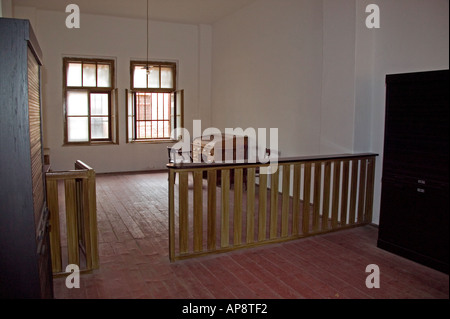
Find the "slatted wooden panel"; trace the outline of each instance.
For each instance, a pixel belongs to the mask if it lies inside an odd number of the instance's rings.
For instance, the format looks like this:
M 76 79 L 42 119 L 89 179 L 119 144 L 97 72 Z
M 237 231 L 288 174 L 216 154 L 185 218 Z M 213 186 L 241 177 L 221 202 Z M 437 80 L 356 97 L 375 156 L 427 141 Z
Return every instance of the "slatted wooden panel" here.
M 223 252 L 246 247 L 289 240 L 355 226 L 371 222 L 372 215 L 375 156 L 357 158 L 346 158 L 315 160 L 281 163 L 276 167 L 265 165 L 239 165 L 209 168 L 205 166 L 200 169 L 170 169 L 169 178 L 169 203 L 170 227 L 175 227 L 174 220 L 176 211 L 173 191 L 178 188 L 178 229 L 170 229 L 170 260 L 175 260 L 212 253 Z M 177 252 L 174 243 L 178 237 L 179 246 Z M 173 176 L 175 172 L 179 175 L 178 184 Z M 203 203 L 205 191 L 207 202 Z M 266 171 L 271 174 L 262 174 Z M 191 203 L 188 198 L 193 198 Z
M 83 163 L 78 161 L 76 165 L 77 170 L 62 172 L 49 172 L 46 174 L 47 196 L 48 207 L 50 214 L 50 237 L 52 268 L 53 274 L 57 276 L 65 273 L 64 265 L 71 264 L 77 264 L 82 272 L 88 272 L 93 270 L 99 268 L 98 238 L 96 208 L 96 198 L 95 171 Z M 67 260 L 63 260 L 64 253 L 62 252 L 63 234 L 67 243 Z M 65 213 L 65 225 L 65 229 L 61 230 L 60 225 L 60 213 Z M 59 194 L 58 185 L 59 180 L 63 185 L 63 194 Z M 64 195 L 64 200 L 59 197 Z M 64 202 L 64 206 L 59 204 Z
M 28 93 L 29 115 L 30 144 L 31 156 L 31 166 L 32 174 L 33 194 L 35 221 L 36 225 L 38 225 L 44 204 L 44 195 L 43 164 L 41 135 L 41 116 L 40 93 L 40 70 L 39 65 L 30 48 L 28 48 Z

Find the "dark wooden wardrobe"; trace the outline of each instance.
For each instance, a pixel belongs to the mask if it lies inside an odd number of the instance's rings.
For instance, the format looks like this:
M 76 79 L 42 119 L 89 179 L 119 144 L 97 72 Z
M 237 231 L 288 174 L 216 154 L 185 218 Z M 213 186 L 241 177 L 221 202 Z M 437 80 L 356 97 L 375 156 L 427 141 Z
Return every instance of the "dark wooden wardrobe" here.
M 41 52 L 30 24 L 28 20 L 0 18 L 0 170 L 0 298 L 53 298 L 52 276 L 48 230 L 48 212 L 46 203 L 45 178 L 43 158 L 41 110 Z
M 386 75 L 386 105 L 384 150 L 381 203 L 378 244 L 379 247 L 443 272 L 449 273 L 449 74 L 448 70 L 399 74 Z

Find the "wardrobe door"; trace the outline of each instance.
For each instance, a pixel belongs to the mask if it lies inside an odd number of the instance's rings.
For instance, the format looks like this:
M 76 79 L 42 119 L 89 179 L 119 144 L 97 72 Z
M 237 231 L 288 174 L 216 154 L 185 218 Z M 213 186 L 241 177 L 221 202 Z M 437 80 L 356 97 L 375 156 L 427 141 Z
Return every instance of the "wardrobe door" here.
M 447 273 L 449 269 L 449 212 L 448 189 L 449 167 L 449 75 L 448 70 L 387 75 L 386 80 L 386 108 L 384 153 L 378 246 L 385 249 Z
M 45 182 L 43 168 L 42 126 L 41 119 L 40 73 L 40 66 L 33 53 L 28 47 L 28 96 L 30 144 L 31 164 L 32 186 L 34 216 L 36 228 L 36 234 L 38 265 L 41 289 L 41 298 L 51 298 L 53 295 L 51 260 L 48 229 L 48 212 L 45 202 Z

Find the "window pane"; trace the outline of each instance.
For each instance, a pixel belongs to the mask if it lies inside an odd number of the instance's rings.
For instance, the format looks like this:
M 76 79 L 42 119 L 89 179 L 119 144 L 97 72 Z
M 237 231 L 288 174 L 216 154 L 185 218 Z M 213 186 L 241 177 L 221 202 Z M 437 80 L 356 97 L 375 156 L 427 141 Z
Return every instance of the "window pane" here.
M 82 86 L 81 75 L 82 74 L 81 70 L 82 64 L 80 63 L 68 63 L 67 72 L 67 86 Z
M 144 120 L 146 119 L 145 114 L 146 116 L 146 94 L 144 93 L 138 93 L 136 94 L 137 106 L 137 115 L 136 113 L 137 120 Z
M 155 66 L 150 68 L 150 72 L 148 76 L 148 87 L 151 88 L 160 88 L 159 77 L 159 67 L 157 66 Z
M 143 121 L 138 121 L 137 124 L 137 138 L 145 138 L 145 123 L 147 122 Z
M 161 88 L 173 88 L 173 69 L 169 67 L 161 67 Z
M 151 136 L 151 128 L 153 123 L 150 121 L 145 122 L 146 124 L 146 133 L 144 137 L 147 138 L 151 138 L 154 136 Z
M 100 87 L 111 87 L 111 86 L 110 65 L 98 64 L 97 67 L 97 82 L 98 80 L 97 86 Z
M 93 87 L 97 86 L 96 81 L 96 64 L 83 64 L 83 86 Z
M 67 119 L 68 137 L 68 141 L 71 142 L 86 142 L 89 140 L 88 123 L 88 117 L 70 117 Z
M 151 106 L 152 110 L 152 120 L 157 120 L 158 118 L 158 95 L 160 94 L 155 93 L 153 94 L 152 95 L 152 102 Z
M 144 66 L 135 66 L 134 71 L 134 77 L 133 82 L 134 88 L 146 88 L 146 70 Z
M 158 119 L 160 120 L 164 119 L 164 102 L 165 94 L 158 94 Z
M 91 115 L 101 115 L 106 116 L 109 114 L 108 99 L 108 94 L 104 93 L 93 93 L 90 95 L 91 109 Z
M 165 120 L 169 120 L 170 112 L 170 94 L 166 93 L 165 95 L 164 93 L 164 115 L 163 119 Z
M 169 136 L 170 138 L 170 128 L 169 121 L 164 121 L 164 137 L 168 138 Z
M 157 133 L 158 135 L 157 121 L 154 121 L 152 127 L 152 132 L 151 130 L 152 138 L 156 138 L 158 137 Z
M 164 137 L 164 122 L 162 121 L 158 121 L 158 137 L 160 138 Z
M 151 101 L 152 94 L 150 93 L 146 93 L 148 94 L 145 94 L 146 107 L 145 108 L 145 118 L 147 119 L 151 119 L 151 107 L 152 99 Z
M 88 114 L 88 92 L 68 91 L 67 94 L 67 115 L 70 116 L 76 115 L 87 116 Z
M 108 129 L 108 118 L 106 117 L 92 117 L 91 120 L 91 138 L 94 139 L 105 139 L 109 138 Z

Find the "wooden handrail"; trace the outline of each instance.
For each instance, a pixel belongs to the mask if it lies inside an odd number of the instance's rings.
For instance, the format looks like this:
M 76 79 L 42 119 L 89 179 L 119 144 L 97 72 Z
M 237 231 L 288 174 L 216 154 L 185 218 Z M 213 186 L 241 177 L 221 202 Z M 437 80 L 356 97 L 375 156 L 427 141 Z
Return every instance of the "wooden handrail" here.
M 90 166 L 79 160 L 78 159 L 75 163 L 75 169 L 78 170 L 83 169 L 88 170 L 92 170 L 93 172 L 93 168 L 90 167 Z
M 50 237 L 52 264 L 52 269 L 55 276 L 64 274 L 62 255 L 63 257 L 61 242 L 62 242 L 60 224 L 60 210 L 65 210 L 67 247 L 67 261 L 65 264 L 77 264 L 83 272 L 88 272 L 99 267 L 98 243 L 96 208 L 96 195 L 95 172 L 91 167 L 80 161 L 75 162 L 75 170 L 65 171 L 50 171 L 46 173 L 47 195 L 47 203 L 50 214 Z M 63 183 L 64 189 L 64 207 L 60 207 L 60 198 L 58 194 L 59 183 Z M 80 253 L 83 253 L 83 258 L 84 268 L 80 264 L 81 262 Z
M 281 158 L 271 163 L 169 163 L 169 251 L 169 257 L 171 261 L 272 243 L 280 242 L 371 223 L 372 215 L 375 163 L 376 153 L 359 153 Z M 262 168 L 277 166 L 270 174 L 257 174 Z
M 244 160 L 241 162 L 205 163 L 169 163 L 165 166 L 168 168 L 177 170 L 182 169 L 221 168 L 241 166 L 244 167 L 256 167 L 267 166 L 277 164 L 283 164 L 299 162 L 318 161 L 346 159 L 368 157 L 378 156 L 378 153 L 350 153 L 348 154 L 317 155 L 310 156 L 288 157 L 281 157 L 275 160 L 265 163 L 256 162 L 252 162 L 248 160 Z

